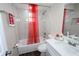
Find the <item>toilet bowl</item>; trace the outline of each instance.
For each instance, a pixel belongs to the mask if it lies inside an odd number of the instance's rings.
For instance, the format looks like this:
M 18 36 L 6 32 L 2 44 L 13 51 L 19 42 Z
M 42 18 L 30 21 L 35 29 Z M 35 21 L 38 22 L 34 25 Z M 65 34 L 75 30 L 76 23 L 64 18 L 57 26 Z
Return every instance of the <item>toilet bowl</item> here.
M 38 46 L 38 50 L 41 52 L 46 52 L 46 44 L 42 44 Z
M 38 51 L 42 52 L 41 53 L 41 56 L 45 56 L 46 54 L 46 43 L 41 43 L 38 47 Z

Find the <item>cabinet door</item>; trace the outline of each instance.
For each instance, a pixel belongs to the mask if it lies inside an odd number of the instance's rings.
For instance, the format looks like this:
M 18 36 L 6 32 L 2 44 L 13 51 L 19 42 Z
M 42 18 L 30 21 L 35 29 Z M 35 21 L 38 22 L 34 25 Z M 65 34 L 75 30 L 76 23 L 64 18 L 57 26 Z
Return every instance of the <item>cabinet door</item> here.
M 62 56 L 52 47 L 50 46 L 52 45 L 47 44 L 47 49 L 48 53 L 52 56 Z

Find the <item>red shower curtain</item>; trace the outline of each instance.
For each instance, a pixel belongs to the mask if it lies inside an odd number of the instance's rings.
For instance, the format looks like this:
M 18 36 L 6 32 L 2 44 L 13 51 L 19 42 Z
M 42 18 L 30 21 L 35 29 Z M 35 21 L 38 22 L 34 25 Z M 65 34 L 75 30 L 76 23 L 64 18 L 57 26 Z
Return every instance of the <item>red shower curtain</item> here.
M 39 36 L 38 23 L 38 6 L 35 4 L 29 4 L 28 8 L 29 12 L 31 15 L 30 17 L 29 15 L 28 28 L 28 42 L 26 43 L 30 44 L 37 43 L 39 42 Z

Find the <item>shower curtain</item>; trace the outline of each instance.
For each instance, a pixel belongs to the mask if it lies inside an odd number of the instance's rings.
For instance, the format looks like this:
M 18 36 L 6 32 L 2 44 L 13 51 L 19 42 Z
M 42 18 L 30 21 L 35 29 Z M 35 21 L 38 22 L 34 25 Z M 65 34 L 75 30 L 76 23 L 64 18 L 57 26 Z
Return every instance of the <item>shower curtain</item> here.
M 27 43 L 30 44 L 38 43 L 39 41 L 39 36 L 38 23 L 38 6 L 35 4 L 29 4 L 28 8 L 29 12 L 29 16 L 28 25 L 28 39 Z

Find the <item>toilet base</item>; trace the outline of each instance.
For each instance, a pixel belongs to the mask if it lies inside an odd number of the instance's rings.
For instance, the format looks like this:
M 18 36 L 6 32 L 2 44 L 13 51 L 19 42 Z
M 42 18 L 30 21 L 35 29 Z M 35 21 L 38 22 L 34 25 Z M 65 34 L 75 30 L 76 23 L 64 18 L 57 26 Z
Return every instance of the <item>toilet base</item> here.
M 41 56 L 46 56 L 46 52 L 41 52 Z

